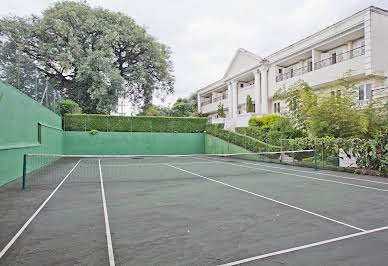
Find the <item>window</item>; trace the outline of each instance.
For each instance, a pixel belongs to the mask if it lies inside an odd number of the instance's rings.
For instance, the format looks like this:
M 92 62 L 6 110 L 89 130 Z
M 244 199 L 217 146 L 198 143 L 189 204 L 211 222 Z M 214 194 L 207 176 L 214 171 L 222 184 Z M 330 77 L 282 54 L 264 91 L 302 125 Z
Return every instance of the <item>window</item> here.
M 278 73 L 281 74 L 282 74 L 282 69 L 278 69 Z
M 274 113 L 280 113 L 280 102 L 276 102 L 278 103 L 274 103 Z
M 293 74 L 294 71 L 292 67 L 290 70 L 290 76 L 293 77 L 293 76 L 294 72 Z
M 332 63 L 331 61 L 332 64 L 336 64 L 336 60 L 337 58 L 336 53 L 333 53 L 331 57 L 332 61 L 331 59 Z
M 312 62 L 311 60 L 308 64 L 308 70 L 309 72 L 312 71 Z
M 359 100 L 364 100 L 364 95 L 365 97 L 364 92 L 364 85 L 360 85 L 359 88 Z
M 244 84 L 242 82 L 240 85 L 240 88 L 243 88 L 244 86 Z
M 372 88 L 372 84 L 366 84 L 366 99 L 372 99 L 373 97 Z

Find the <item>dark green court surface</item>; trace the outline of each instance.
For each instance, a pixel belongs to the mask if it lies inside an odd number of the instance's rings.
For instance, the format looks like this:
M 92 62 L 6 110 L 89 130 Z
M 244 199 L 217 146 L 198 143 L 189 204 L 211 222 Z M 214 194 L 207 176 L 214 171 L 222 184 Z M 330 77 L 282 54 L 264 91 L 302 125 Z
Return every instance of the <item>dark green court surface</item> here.
M 388 265 L 388 179 L 364 176 L 269 163 L 263 163 L 227 158 L 216 159 L 203 156 L 187 157 L 78 158 L 67 157 L 54 160 L 27 176 L 25 189 L 21 190 L 21 179 L 0 187 L 0 265 L 206 265 L 238 264 L 257 265 Z

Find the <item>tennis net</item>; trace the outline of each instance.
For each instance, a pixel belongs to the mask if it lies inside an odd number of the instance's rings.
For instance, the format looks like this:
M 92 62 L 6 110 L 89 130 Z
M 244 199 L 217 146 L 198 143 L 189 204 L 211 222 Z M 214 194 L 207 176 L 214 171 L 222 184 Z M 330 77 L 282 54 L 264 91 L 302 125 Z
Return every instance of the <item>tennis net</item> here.
M 182 179 L 180 175 L 175 176 L 171 176 L 171 172 L 163 178 L 166 164 L 199 164 L 210 163 L 210 168 L 212 163 L 220 162 L 237 163 L 248 161 L 274 163 L 312 167 L 317 167 L 316 160 L 316 154 L 314 150 L 300 150 L 298 151 L 266 152 L 254 153 L 216 154 L 163 155 L 66 155 L 44 154 L 25 154 L 24 159 L 22 186 L 24 188 L 34 185 L 54 185 L 58 184 L 66 177 L 66 183 L 72 184 L 77 183 L 98 183 L 102 171 L 108 177 L 107 180 L 126 182 L 134 181 L 139 182 L 169 180 L 175 180 Z

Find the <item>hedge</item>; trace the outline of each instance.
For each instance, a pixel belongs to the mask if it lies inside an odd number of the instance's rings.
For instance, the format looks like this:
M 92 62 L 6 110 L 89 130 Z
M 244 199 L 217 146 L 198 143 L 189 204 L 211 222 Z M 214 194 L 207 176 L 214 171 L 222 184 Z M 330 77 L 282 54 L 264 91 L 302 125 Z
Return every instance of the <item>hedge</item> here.
M 223 129 L 223 125 L 221 124 L 215 125 L 217 124 L 208 124 L 206 127 L 206 133 L 227 141 L 242 147 L 248 150 L 253 152 L 276 151 L 280 151 L 280 147 L 276 146 L 270 145 L 257 139 L 241 134 Z
M 267 131 L 264 129 L 260 127 L 255 127 L 251 126 L 249 127 L 236 127 L 235 129 L 237 133 L 244 135 L 246 135 L 267 143 L 268 141 L 267 135 Z
M 364 169 L 377 170 L 383 175 L 388 175 L 388 131 L 383 133 L 375 139 L 365 140 L 355 138 L 351 139 L 334 138 L 332 137 L 318 138 L 310 137 L 293 139 L 288 141 L 288 145 L 284 145 L 285 150 L 289 146 L 296 150 L 303 149 L 316 149 L 318 154 L 318 159 L 329 164 L 338 164 L 338 159 L 339 149 L 342 149 L 348 156 L 352 155 L 357 157 L 357 168 Z
M 109 132 L 161 132 L 184 133 L 197 133 L 205 131 L 207 120 L 207 118 L 179 117 L 167 117 L 145 116 L 137 116 L 133 117 L 123 116 L 95 115 L 97 114 L 68 114 L 63 117 L 63 129 L 67 131 L 86 131 L 95 130 Z

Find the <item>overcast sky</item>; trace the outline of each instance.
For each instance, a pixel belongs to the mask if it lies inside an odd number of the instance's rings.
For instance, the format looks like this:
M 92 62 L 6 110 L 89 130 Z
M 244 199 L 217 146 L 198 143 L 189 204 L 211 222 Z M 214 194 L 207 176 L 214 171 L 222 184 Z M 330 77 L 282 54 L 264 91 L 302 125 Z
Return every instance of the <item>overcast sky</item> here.
M 147 30 L 159 40 L 172 48 L 176 80 L 175 89 L 175 94 L 167 99 L 165 104 L 172 104 L 177 97 L 186 97 L 200 88 L 221 78 L 228 66 L 237 48 L 243 48 L 264 57 L 341 20 L 371 5 L 388 10 L 388 0 L 299 0 L 287 1 L 279 0 L 275 1 L 259 0 L 160 0 L 90 0 L 87 2 L 94 6 L 101 6 L 108 9 L 121 12 L 134 18 L 138 24 L 145 26 Z M 21 16 L 33 13 L 38 14 L 55 1 L 43 0 L 12 0 L 0 6 L 0 16 L 12 14 Z

